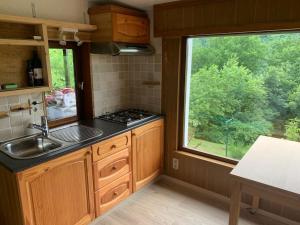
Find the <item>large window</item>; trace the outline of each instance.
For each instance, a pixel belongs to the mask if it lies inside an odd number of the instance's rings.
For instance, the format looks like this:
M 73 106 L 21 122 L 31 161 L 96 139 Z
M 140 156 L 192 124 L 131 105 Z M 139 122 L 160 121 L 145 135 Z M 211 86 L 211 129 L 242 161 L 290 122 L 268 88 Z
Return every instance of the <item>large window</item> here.
M 75 59 L 74 55 L 76 51 L 72 48 L 66 47 L 62 47 L 58 45 L 54 45 L 54 47 L 50 48 L 49 51 L 51 68 L 52 82 L 52 86 L 53 90 L 49 93 L 46 94 L 47 110 L 48 119 L 54 126 L 78 120 L 77 119 L 77 111 L 76 84 L 76 72 Z
M 263 135 L 299 141 L 300 125 L 300 33 L 284 33 L 282 34 L 244 35 L 188 38 L 187 43 L 187 57 L 185 87 L 185 99 L 183 144 L 185 148 L 218 156 L 240 160 L 258 137 Z

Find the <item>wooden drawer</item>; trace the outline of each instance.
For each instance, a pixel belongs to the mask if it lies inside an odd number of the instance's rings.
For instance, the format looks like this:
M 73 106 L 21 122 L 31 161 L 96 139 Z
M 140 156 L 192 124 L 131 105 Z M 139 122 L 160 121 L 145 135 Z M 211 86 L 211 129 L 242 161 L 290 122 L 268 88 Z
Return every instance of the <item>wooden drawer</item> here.
M 106 157 L 122 150 L 131 146 L 131 132 L 127 132 L 127 133 L 122 134 L 112 138 L 104 141 L 97 144 L 92 145 L 93 155 L 93 160 L 94 162 L 102 159 Z
M 101 189 L 96 192 L 95 193 L 96 211 L 97 217 L 101 215 L 128 197 L 132 192 L 132 184 L 131 173 L 129 173 L 125 175 L 116 180 L 110 184 Z
M 107 185 L 114 181 L 118 178 L 130 172 L 131 170 L 131 156 L 130 154 L 131 152 L 129 148 L 127 148 L 123 150 L 110 156 L 95 163 L 94 164 L 94 182 L 95 190 L 102 188 Z

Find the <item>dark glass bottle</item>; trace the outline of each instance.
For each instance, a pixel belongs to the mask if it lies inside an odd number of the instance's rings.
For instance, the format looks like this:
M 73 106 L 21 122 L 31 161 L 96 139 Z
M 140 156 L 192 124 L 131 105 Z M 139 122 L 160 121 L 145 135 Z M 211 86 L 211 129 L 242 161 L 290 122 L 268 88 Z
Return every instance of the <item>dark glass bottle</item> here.
M 32 66 L 33 70 L 34 82 L 34 86 L 41 86 L 43 85 L 43 81 L 42 66 L 41 60 L 40 60 L 36 51 L 33 52 L 33 57 L 31 61 Z
M 34 86 L 34 73 L 33 69 L 32 62 L 33 61 L 29 60 L 27 62 L 27 70 L 28 82 L 28 86 Z

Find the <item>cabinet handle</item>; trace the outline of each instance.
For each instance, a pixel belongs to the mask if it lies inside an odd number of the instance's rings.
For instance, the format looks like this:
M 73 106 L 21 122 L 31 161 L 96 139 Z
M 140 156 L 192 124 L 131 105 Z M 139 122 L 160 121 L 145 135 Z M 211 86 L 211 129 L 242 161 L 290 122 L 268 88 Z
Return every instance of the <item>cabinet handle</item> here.
M 117 169 L 116 166 L 113 166 L 112 169 L 113 171 Z
M 112 145 L 111 148 L 111 149 L 115 149 L 117 146 L 116 145 Z
M 115 191 L 113 194 L 114 197 L 118 196 L 118 192 Z

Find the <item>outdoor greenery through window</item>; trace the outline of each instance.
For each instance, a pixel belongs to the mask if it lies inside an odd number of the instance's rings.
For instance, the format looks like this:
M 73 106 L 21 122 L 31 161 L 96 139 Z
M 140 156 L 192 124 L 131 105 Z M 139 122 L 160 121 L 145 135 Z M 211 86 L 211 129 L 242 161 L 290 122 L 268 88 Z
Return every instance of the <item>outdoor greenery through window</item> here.
M 300 33 L 284 33 L 282 34 L 272 34 L 232 36 L 202 37 L 188 39 L 187 50 L 186 86 L 185 107 L 184 140 L 184 147 L 223 157 L 241 159 L 258 137 L 263 135 L 299 141 L 300 125 Z
M 52 83 L 53 91 L 46 95 L 47 106 L 48 118 L 51 121 L 56 120 L 60 120 L 66 118 L 77 116 L 76 96 L 75 89 L 75 79 L 74 62 L 73 49 L 51 48 L 49 50 L 51 67 Z

